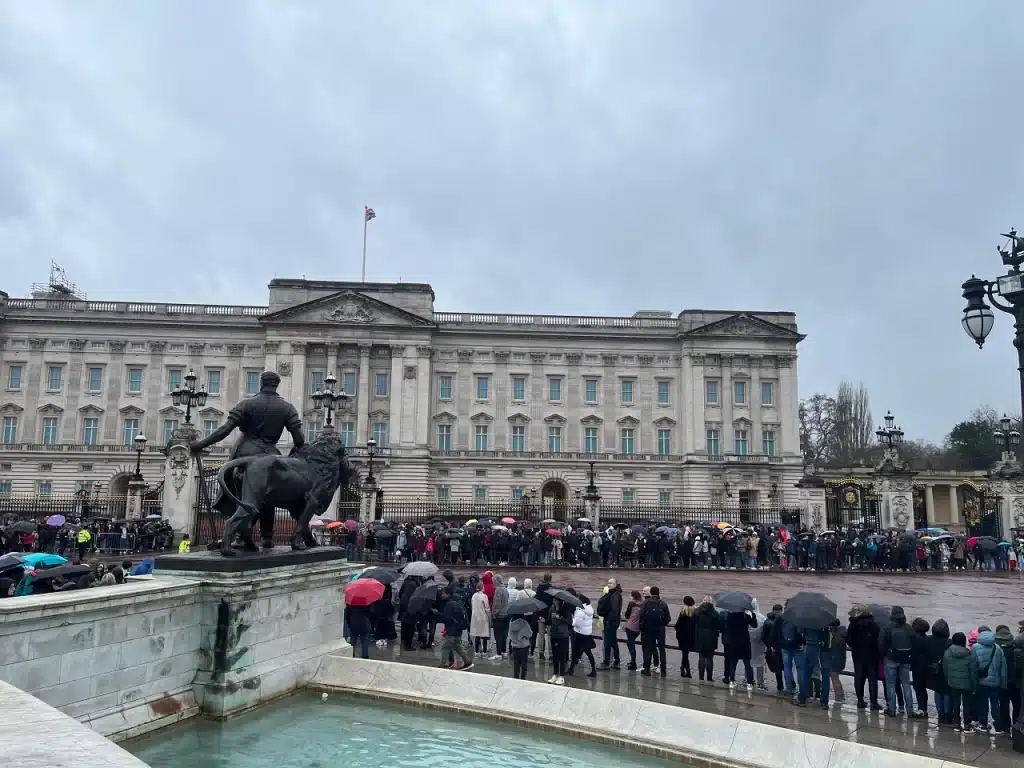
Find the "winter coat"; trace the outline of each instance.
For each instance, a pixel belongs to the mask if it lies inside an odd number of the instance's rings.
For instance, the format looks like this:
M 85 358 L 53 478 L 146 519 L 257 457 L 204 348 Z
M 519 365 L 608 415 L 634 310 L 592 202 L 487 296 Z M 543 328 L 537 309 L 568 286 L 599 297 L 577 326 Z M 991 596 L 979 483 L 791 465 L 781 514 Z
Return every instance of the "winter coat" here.
M 586 604 L 574 611 L 572 625 L 573 631 L 578 634 L 589 638 L 593 633 L 594 613 L 593 605 Z
M 567 608 L 563 605 L 560 611 L 556 611 L 553 605 L 550 609 L 549 619 L 550 629 L 550 637 L 553 639 L 566 639 L 570 637 L 572 619 L 571 614 L 567 614 Z
M 486 595 L 489 606 L 494 606 L 494 600 L 495 589 L 494 578 L 494 574 L 490 571 L 486 571 L 483 575 L 481 580 L 483 584 L 483 593 Z
M 493 576 L 494 593 L 491 601 L 492 615 L 497 618 L 503 618 L 509 602 L 509 593 L 500 576 Z
M 610 590 L 599 599 L 597 613 L 599 616 L 603 617 L 607 625 L 615 624 L 616 625 L 621 621 L 622 605 L 622 591 L 620 586 L 616 584 L 615 588 Z
M 927 675 L 926 680 L 926 687 L 938 693 L 948 693 L 950 689 L 945 677 L 942 663 L 945 652 L 951 645 L 948 623 L 939 618 L 931 628 L 931 634 L 925 638 L 923 652 Z
M 509 632 L 508 636 L 510 647 L 515 648 L 529 648 L 533 633 L 531 625 L 525 618 L 518 616 L 512 620 L 509 628 Z
M 750 637 L 750 627 L 756 627 L 756 619 L 751 612 L 730 612 L 725 614 L 724 627 L 722 634 L 722 643 L 727 654 L 732 657 L 750 660 L 752 651 Z
M 980 632 L 977 641 L 970 652 L 976 656 L 979 672 L 978 683 L 979 687 L 1002 689 L 1007 688 L 1008 684 L 1006 660 L 1002 650 L 995 642 L 994 634 L 990 631 Z
M 1013 641 L 1013 648 L 1014 666 L 1017 672 L 1017 687 L 1024 691 L 1024 631 L 1020 631 Z
M 626 607 L 626 613 L 625 630 L 639 633 L 640 629 L 640 611 L 642 607 L 642 601 L 638 600 L 631 600 Z
M 762 632 L 766 617 L 762 614 L 756 611 L 756 603 L 755 601 L 754 625 L 750 627 L 748 632 L 751 651 L 751 662 L 754 667 L 765 666 L 766 662 L 766 647 L 762 639 Z
M 696 647 L 696 628 L 695 613 L 696 609 L 693 605 L 684 608 L 679 612 L 675 626 L 675 633 L 677 644 L 682 652 L 687 653 L 694 651 Z
M 851 652 L 852 657 L 855 663 L 876 663 L 879 658 L 879 638 L 881 631 L 877 622 L 870 613 L 864 613 L 851 617 L 848 628 L 846 643 Z
M 976 656 L 964 646 L 952 645 L 944 653 L 942 663 L 943 674 L 946 682 L 950 689 L 963 692 L 974 692 L 977 687 L 979 672 Z
M 440 617 L 440 621 L 444 624 L 446 631 L 449 636 L 459 637 L 468 627 L 465 610 L 462 600 L 456 596 L 452 596 L 445 604 Z
M 847 661 L 847 640 L 848 628 L 841 626 L 829 628 L 832 635 L 832 641 L 831 648 L 828 649 L 831 654 L 831 669 L 841 671 L 845 669 Z
M 651 596 L 645 599 L 640 609 L 640 624 L 641 632 L 656 634 L 661 633 L 670 622 L 670 613 L 667 604 L 658 597 Z
M 352 636 L 370 635 L 372 627 L 370 616 L 370 611 L 368 606 L 346 606 L 345 610 L 345 614 L 349 627 L 349 631 Z
M 470 634 L 474 637 L 490 637 L 491 618 L 489 606 L 489 600 L 484 592 L 478 591 L 472 596 L 471 604 Z
M 890 624 L 883 629 L 879 636 L 879 656 L 885 660 L 900 663 L 910 664 L 915 632 L 907 625 L 905 614 L 901 606 L 893 606 L 890 613 Z
M 1018 687 L 1018 669 L 1015 661 L 1013 647 L 1014 639 L 1008 628 L 1004 628 L 995 632 L 994 637 L 996 645 L 1002 649 L 1007 669 L 1007 687 Z
M 717 650 L 720 631 L 721 627 L 718 612 L 711 603 L 703 603 L 697 609 L 695 617 L 696 650 L 700 653 L 712 653 Z

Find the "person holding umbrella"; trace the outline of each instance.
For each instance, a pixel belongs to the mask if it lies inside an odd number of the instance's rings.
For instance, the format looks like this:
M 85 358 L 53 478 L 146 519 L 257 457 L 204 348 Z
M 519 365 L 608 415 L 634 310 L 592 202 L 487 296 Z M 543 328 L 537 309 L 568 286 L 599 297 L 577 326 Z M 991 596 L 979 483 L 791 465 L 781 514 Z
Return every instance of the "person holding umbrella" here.
M 373 579 L 358 579 L 349 583 L 345 589 L 345 618 L 348 624 L 353 650 L 353 657 L 360 650 L 363 659 L 369 658 L 369 644 L 372 631 L 372 620 L 370 607 L 380 600 L 384 594 L 385 588 L 382 583 Z
M 508 639 L 513 665 L 514 679 L 526 679 L 527 664 L 533 635 L 533 628 L 527 617 L 531 616 L 547 607 L 545 603 L 530 597 L 523 592 L 521 597 L 510 601 L 506 610 L 506 615 L 510 620 L 508 635 Z

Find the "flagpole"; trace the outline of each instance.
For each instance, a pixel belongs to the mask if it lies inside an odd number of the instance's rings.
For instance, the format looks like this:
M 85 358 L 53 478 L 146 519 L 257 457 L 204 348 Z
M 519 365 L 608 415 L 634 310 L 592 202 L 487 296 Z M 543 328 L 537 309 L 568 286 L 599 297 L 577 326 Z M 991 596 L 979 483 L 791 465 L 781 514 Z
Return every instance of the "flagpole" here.
M 364 204 L 364 226 L 362 250 L 362 273 L 361 282 L 365 283 L 366 269 L 366 257 L 367 235 L 368 221 L 367 208 Z

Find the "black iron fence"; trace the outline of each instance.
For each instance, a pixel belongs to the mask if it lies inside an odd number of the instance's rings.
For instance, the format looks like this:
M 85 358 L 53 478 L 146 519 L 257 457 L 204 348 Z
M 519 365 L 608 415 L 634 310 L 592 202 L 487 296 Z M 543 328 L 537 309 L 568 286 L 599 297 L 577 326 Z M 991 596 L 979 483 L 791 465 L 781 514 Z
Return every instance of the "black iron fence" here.
M 86 519 L 125 519 L 128 506 L 128 497 L 123 495 L 113 496 L 105 496 L 74 494 L 55 494 L 51 495 L 31 494 L 0 494 L 0 516 L 15 515 L 22 519 L 31 520 L 62 514 L 69 521 L 77 518 Z M 159 503 L 144 502 L 145 514 L 158 513 Z

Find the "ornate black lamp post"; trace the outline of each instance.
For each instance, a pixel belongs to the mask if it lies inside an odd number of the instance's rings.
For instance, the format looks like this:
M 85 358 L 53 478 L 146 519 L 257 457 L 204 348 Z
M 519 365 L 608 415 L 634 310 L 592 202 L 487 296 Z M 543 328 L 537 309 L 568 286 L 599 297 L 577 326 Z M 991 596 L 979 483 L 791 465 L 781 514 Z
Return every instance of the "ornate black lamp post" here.
M 366 453 L 368 460 L 368 474 L 367 483 L 371 488 L 376 483 L 373 472 L 373 461 L 377 451 L 377 443 L 375 439 L 371 438 L 366 442 Z
M 902 444 L 904 436 L 903 430 L 894 424 L 894 418 L 890 412 L 887 412 L 885 419 L 885 427 L 880 426 L 876 432 L 876 435 L 880 443 L 890 451 L 896 450 Z
M 170 393 L 174 406 L 185 406 L 185 418 L 184 425 L 191 426 L 191 408 L 196 407 L 202 407 L 206 405 L 207 393 L 204 386 L 200 386 L 197 392 L 196 387 L 197 377 L 191 369 L 185 375 L 183 384 Z
M 1003 451 L 1004 458 L 1007 458 L 1014 453 L 1016 448 L 1020 445 L 1021 435 L 1017 430 L 1012 428 L 1012 423 L 1008 416 L 1004 415 L 1000 421 L 1000 429 L 993 431 L 993 436 L 995 443 L 1001 447 Z
M 1017 349 L 1022 408 L 1024 412 L 1024 275 L 1021 271 L 1021 265 L 1024 261 L 1024 239 L 1014 228 L 1002 235 L 1009 240 L 1006 247 L 997 247 L 1003 263 L 1011 268 L 1006 274 L 993 281 L 979 279 L 974 275 L 962 285 L 963 295 L 968 304 L 963 311 L 962 324 L 965 331 L 981 349 L 994 324 L 994 314 L 985 301 L 986 295 L 995 307 L 1013 316 L 1015 323 L 1014 345 Z
M 146 448 L 147 438 L 142 434 L 137 434 L 133 440 L 133 445 L 137 455 L 135 471 L 131 479 L 132 481 L 139 482 L 143 480 L 141 473 L 141 457 Z
M 314 403 L 314 408 L 318 410 L 322 408 L 326 409 L 325 428 L 332 428 L 332 416 L 336 407 L 335 404 L 340 403 L 347 399 L 348 395 L 343 390 L 339 392 L 334 392 L 334 387 L 337 381 L 333 373 L 328 373 L 324 380 L 324 389 L 315 391 L 312 396 Z M 370 477 L 372 478 L 372 457 Z

